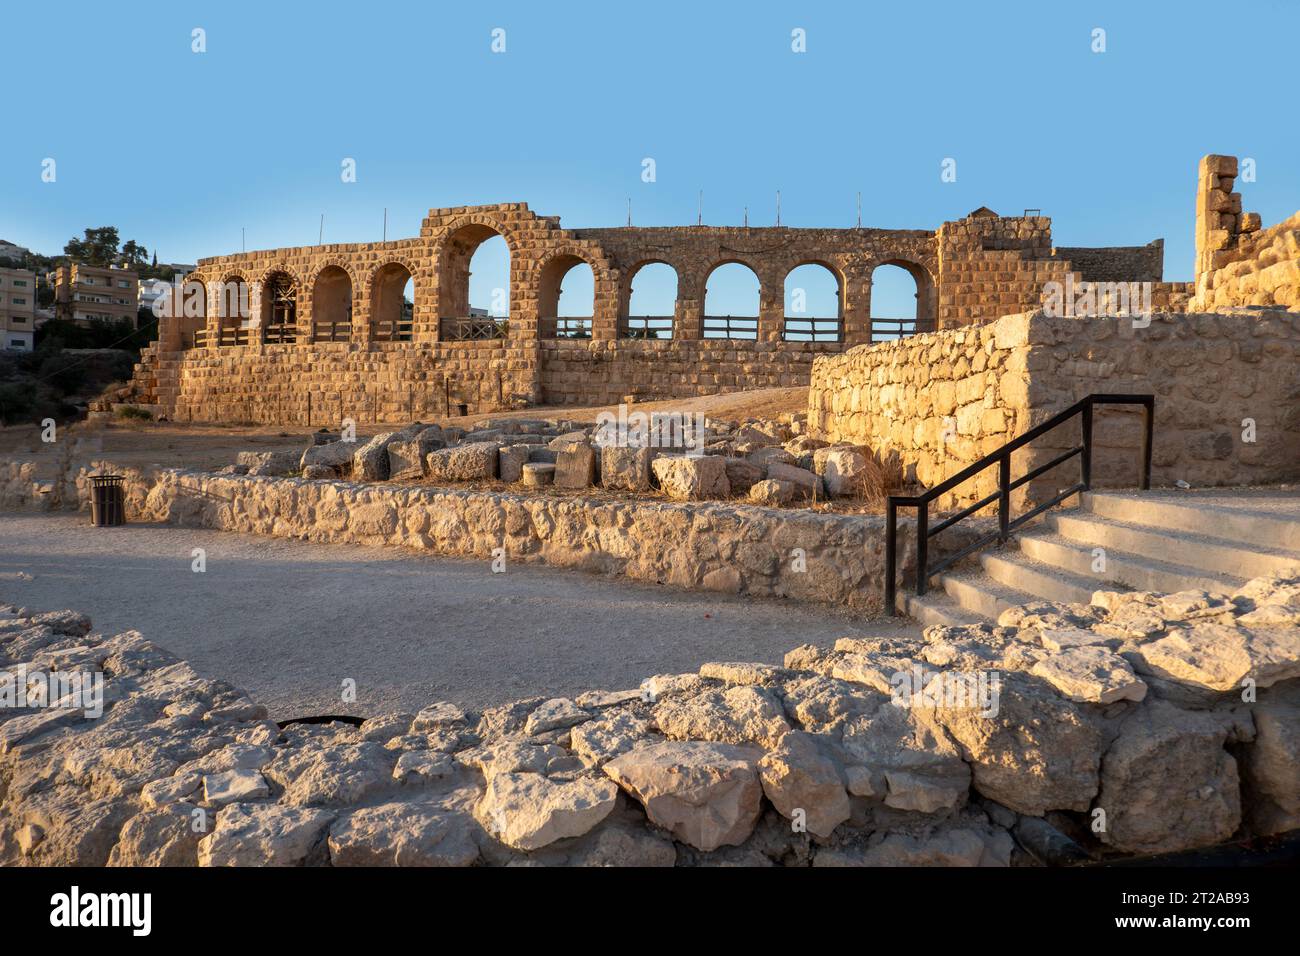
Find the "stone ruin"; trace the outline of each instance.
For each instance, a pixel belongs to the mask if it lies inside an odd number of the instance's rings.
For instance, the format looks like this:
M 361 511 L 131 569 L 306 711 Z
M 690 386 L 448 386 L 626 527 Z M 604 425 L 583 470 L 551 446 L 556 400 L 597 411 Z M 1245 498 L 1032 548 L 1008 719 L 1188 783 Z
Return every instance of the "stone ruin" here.
M 599 404 L 679 398 L 764 387 L 807 385 L 815 358 L 911 333 L 952 329 L 1038 308 L 1048 283 L 1148 284 L 1154 309 L 1183 311 L 1197 286 L 1163 281 L 1163 239 L 1135 247 L 1054 247 L 1051 220 L 1034 210 L 1004 217 L 984 207 L 932 230 L 685 226 L 569 229 L 519 203 L 430 210 L 416 238 L 256 251 L 201 259 L 185 287 L 166 297 L 158 342 L 144 353 L 131 387 L 96 404 L 95 413 L 109 413 L 115 401 L 141 404 L 173 421 L 236 421 L 337 426 L 340 421 L 388 422 L 531 405 Z M 511 250 L 507 315 L 485 315 L 468 304 L 469 262 L 477 246 L 492 236 L 502 236 Z M 760 286 L 756 316 L 708 315 L 705 291 L 712 271 L 731 262 L 745 265 Z M 836 315 L 786 314 L 784 289 L 790 272 L 807 264 L 828 269 L 837 287 Z M 659 316 L 631 315 L 632 282 L 643 266 L 670 265 L 678 281 L 673 313 Z M 902 267 L 917 284 L 915 316 L 881 317 L 871 306 L 872 275 L 881 264 Z M 563 318 L 557 315 L 561 283 L 570 270 L 585 263 L 593 271 L 594 295 L 590 318 Z M 1232 219 L 1233 236 L 1248 234 L 1255 221 Z M 404 306 L 404 287 L 413 280 L 413 302 Z
M 0 710 L 0 865 L 144 866 L 563 865 L 1009 866 L 1067 865 L 1181 851 L 1300 828 L 1300 577 L 1253 580 L 1234 594 L 1098 592 L 1089 605 L 1030 605 L 1007 610 L 996 625 L 927 628 L 922 639 L 845 638 L 829 650 L 807 645 L 790 651 L 783 665 L 710 662 L 696 673 L 653 676 L 636 688 L 591 691 L 570 699 L 531 698 L 477 712 L 447 701 L 358 723 L 274 723 L 264 709 L 232 686 L 205 678 L 138 632 L 100 635 L 83 614 L 0 607 L 0 664 L 5 674 L 94 668 L 106 677 L 102 718 L 68 707 Z

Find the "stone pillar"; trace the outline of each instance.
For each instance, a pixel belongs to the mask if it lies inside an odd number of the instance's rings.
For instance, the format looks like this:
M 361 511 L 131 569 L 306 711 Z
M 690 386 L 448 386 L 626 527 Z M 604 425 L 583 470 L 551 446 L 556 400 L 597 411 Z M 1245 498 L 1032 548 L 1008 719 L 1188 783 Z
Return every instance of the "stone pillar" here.
M 781 341 L 784 324 L 784 301 L 782 283 L 773 283 L 764 277 L 760 284 L 760 303 L 758 321 L 758 336 L 758 341 L 777 342 Z
M 1196 247 L 1195 276 L 1198 298 L 1205 293 L 1206 273 L 1212 270 L 1214 254 L 1235 244 L 1241 211 L 1241 195 L 1231 191 L 1238 171 L 1237 157 L 1211 154 L 1200 159 L 1197 188 L 1195 237 Z
M 871 273 L 869 268 L 855 267 L 846 271 L 843 277 L 842 308 L 841 316 L 844 346 L 848 348 L 870 342 L 871 328 Z

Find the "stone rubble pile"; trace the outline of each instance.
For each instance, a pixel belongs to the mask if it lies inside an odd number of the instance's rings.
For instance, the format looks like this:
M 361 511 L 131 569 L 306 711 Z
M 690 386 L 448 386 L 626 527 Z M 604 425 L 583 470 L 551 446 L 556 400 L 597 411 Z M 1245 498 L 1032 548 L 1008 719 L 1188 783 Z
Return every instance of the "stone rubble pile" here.
M 629 440 L 599 426 L 558 419 L 501 418 L 480 420 L 468 429 L 419 423 L 360 442 L 346 442 L 337 434 L 321 432 L 300 456 L 291 452 L 244 452 L 220 474 L 294 476 L 310 479 L 346 478 L 359 481 L 420 480 L 441 484 L 493 480 L 535 489 L 550 486 L 574 491 L 597 486 L 611 491 L 648 492 L 657 489 L 672 500 L 745 500 L 764 506 L 784 506 L 834 498 L 874 498 L 886 491 L 881 468 L 869 449 L 848 443 L 831 444 L 808 436 L 805 413 L 783 414 L 780 420 L 748 419 L 740 422 L 705 419 L 701 434 L 689 418 L 675 427 L 650 428 Z
M 995 625 L 928 628 L 921 639 L 844 638 L 831 649 L 806 645 L 790 651 L 782 665 L 711 662 L 695 673 L 651 677 L 639 688 L 524 700 L 478 712 L 440 701 L 415 714 L 376 715 L 357 727 L 342 723 L 277 725 L 241 691 L 204 677 L 139 634 L 97 635 L 86 617 L 70 611 L 39 614 L 0 605 L 1 672 L 94 668 L 106 674 L 104 714 L 94 720 L 73 709 L 0 709 L 0 865 L 793 865 L 1038 865 L 1181 850 L 1300 828 L 1300 575 L 1254 580 L 1233 594 L 1098 592 L 1089 605 L 1034 604 L 1009 610 Z

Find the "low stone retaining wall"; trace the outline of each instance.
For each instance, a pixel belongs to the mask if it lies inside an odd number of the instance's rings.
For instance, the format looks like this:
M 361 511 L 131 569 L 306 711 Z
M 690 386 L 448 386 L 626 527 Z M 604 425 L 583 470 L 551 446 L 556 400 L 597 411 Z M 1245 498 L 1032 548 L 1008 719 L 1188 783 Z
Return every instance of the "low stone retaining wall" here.
M 439 554 L 490 559 L 502 548 L 506 561 L 524 560 L 687 588 L 871 607 L 883 600 L 884 518 L 880 515 L 843 515 L 722 503 L 682 503 L 512 494 L 405 485 L 221 475 L 173 470 L 143 470 L 100 462 L 83 468 L 61 493 L 65 503 L 89 507 L 89 474 L 102 472 L 125 475 L 128 518 L 331 543 L 403 546 Z M 14 507 L 38 508 L 53 495 L 33 495 L 30 463 L 10 463 L 0 471 L 0 501 Z M 900 520 L 900 573 L 914 567 L 914 527 Z M 940 555 L 960 549 L 984 528 L 978 522 L 951 535 Z
M 1300 314 L 1274 310 L 1220 314 L 1153 314 L 1145 327 L 1128 318 L 1057 318 L 1038 312 L 1007 316 L 987 325 L 923 334 L 816 359 L 810 388 L 808 427 L 814 438 L 867 445 L 883 457 L 896 457 L 910 476 L 931 487 L 1090 393 L 1149 393 L 1156 397 L 1152 479 L 1158 486 L 1185 480 L 1194 486 L 1257 485 L 1300 480 Z M 1093 478 L 1098 487 L 1137 487 L 1141 433 L 1139 409 L 1100 409 L 1096 418 Z M 1078 443 L 1078 425 L 1066 426 L 1015 455 L 1013 474 L 1020 475 Z M 1071 463 L 1026 487 L 1026 500 L 1043 501 L 1078 477 L 1078 465 Z M 996 467 L 958 489 L 961 503 L 977 500 L 996 490 Z
M 54 669 L 103 675 L 102 709 L 67 706 L 0 707 L 0 865 L 413 866 L 527 865 L 988 866 L 1059 864 L 1183 850 L 1300 827 L 1300 578 L 1255 580 L 1232 595 L 1098 592 L 1091 605 L 1035 605 L 1007 610 L 997 626 L 931 627 L 921 639 L 840 639 L 833 650 L 806 645 L 787 653 L 784 665 L 708 663 L 698 673 L 653 676 L 636 688 L 552 699 L 530 698 L 480 712 L 442 701 L 413 714 L 375 715 L 357 727 L 337 723 L 280 727 L 238 689 L 207 679 L 138 633 L 92 634 L 90 619 L 70 611 L 34 614 L 0 604 L 0 678 L 11 689 Z

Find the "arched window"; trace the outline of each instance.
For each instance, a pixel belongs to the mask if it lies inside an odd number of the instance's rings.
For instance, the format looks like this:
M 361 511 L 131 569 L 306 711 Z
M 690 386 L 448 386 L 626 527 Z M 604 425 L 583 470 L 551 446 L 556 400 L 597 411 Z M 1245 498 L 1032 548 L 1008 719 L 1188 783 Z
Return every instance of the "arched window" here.
M 540 275 L 539 305 L 540 335 L 545 338 L 591 338 L 594 312 L 594 274 L 591 266 L 579 257 L 569 254 L 556 256 L 545 263 Z
M 313 342 L 346 342 L 351 338 L 352 304 L 352 284 L 349 274 L 339 266 L 331 265 L 322 269 L 317 275 L 312 294 L 312 308 Z
M 378 341 L 411 341 L 414 293 L 414 280 L 409 270 L 401 263 L 387 263 L 376 272 L 372 290 L 371 317 L 371 339 Z
M 167 287 L 159 291 L 166 297 L 170 317 L 167 321 L 176 323 L 181 348 L 203 347 L 206 343 L 207 288 L 201 276 L 190 276 L 183 279 L 178 295 L 175 286 L 157 281 Z
M 756 340 L 761 296 L 761 284 L 755 272 L 744 264 L 732 262 L 719 265 L 711 271 L 706 281 L 703 329 L 703 338 L 719 338 Z
M 918 319 L 923 319 L 921 298 L 923 270 L 917 265 L 897 261 L 879 265 L 872 271 L 870 300 L 871 310 L 871 341 L 889 341 L 918 332 Z
M 627 305 L 621 324 L 621 333 L 624 337 L 639 339 L 673 339 L 679 276 L 673 267 L 664 262 L 648 262 L 637 268 L 630 279 Z
M 842 286 L 838 274 L 822 263 L 807 263 L 796 267 L 787 274 L 784 285 L 784 317 L 782 338 L 787 341 L 820 342 L 838 342 L 842 340 Z
M 271 273 L 264 281 L 262 292 L 262 327 L 263 341 L 269 344 L 293 344 L 297 337 L 297 284 L 291 276 L 283 272 Z
M 250 290 L 246 280 L 236 275 L 228 275 L 222 279 L 216 291 L 217 299 L 216 305 L 219 319 L 219 333 L 218 344 L 223 346 L 246 345 L 253 341 L 256 332 L 254 320 L 251 309 Z
M 489 226 L 472 223 L 457 230 L 444 241 L 440 265 L 439 301 L 440 305 L 440 338 L 451 341 L 502 338 L 506 335 L 510 306 L 510 251 L 505 239 Z

